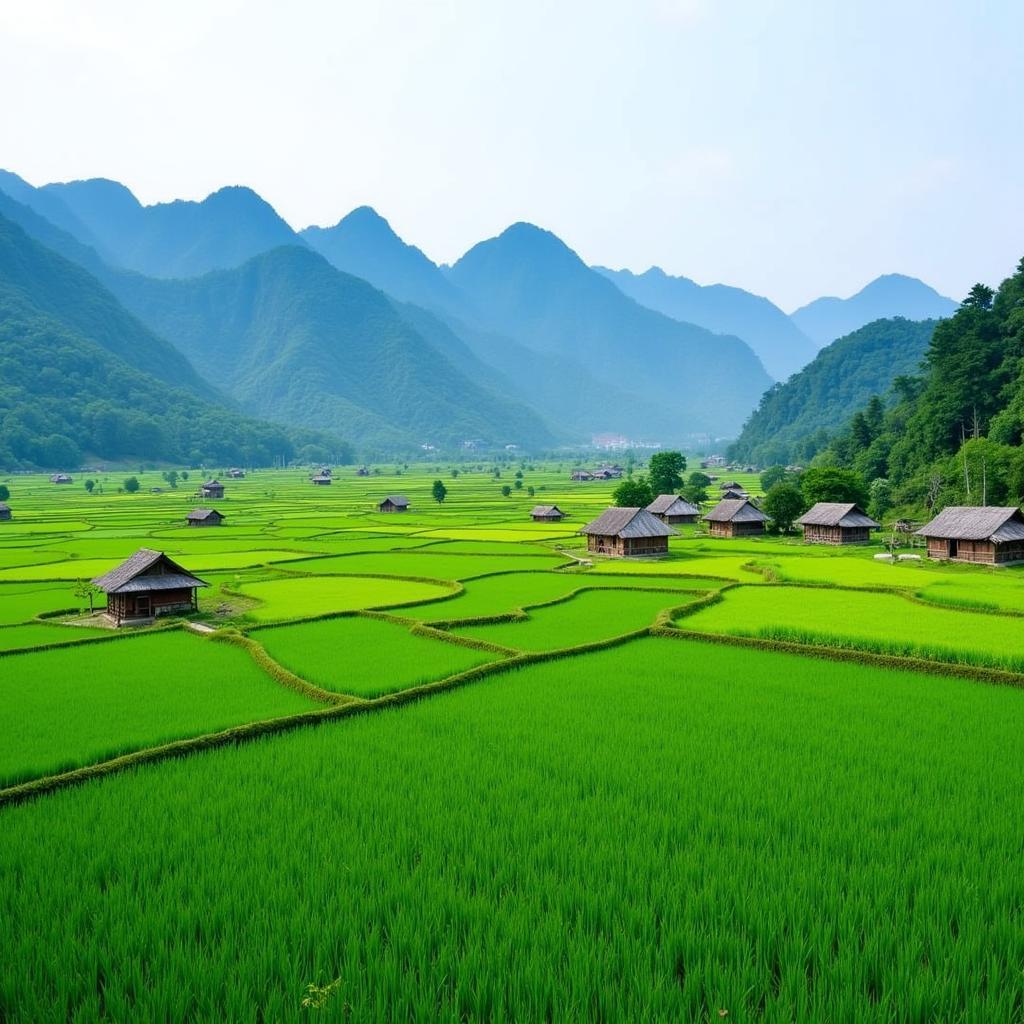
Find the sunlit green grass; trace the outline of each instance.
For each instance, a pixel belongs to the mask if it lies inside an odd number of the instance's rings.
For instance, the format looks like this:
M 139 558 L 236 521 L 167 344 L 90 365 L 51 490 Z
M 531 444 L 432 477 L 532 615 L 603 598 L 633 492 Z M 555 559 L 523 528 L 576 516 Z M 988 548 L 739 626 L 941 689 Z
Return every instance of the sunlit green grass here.
M 485 641 L 520 650 L 552 650 L 589 643 L 634 631 L 651 624 L 660 610 L 688 603 L 694 599 L 691 595 L 637 590 L 596 590 L 583 592 L 564 602 L 528 610 L 526 620 L 474 626 L 456 626 L 453 631 L 458 635 Z
M 4 626 L 0 627 L 0 651 L 6 651 L 55 644 L 62 644 L 100 636 L 110 636 L 110 631 L 106 629 L 82 628 L 52 624 L 30 623 L 29 624 Z M 0 666 L 1 674 L 4 666 Z
M 317 705 L 268 678 L 243 650 L 180 632 L 174 632 L 0 658 L 0 785 L 87 764 L 140 748 L 233 725 L 297 712 Z
M 373 697 L 451 676 L 482 664 L 499 659 L 495 654 L 413 634 L 408 626 L 366 617 L 343 617 L 307 623 L 257 630 L 251 634 L 279 662 L 303 678 L 331 691 L 365 697 Z
M 897 672 L 693 643 L 655 639 L 509 673 L 412 706 L 147 768 L 0 812 L 0 875 L 18 882 L 0 887 L 0 1004 L 9 1020 L 298 1020 L 306 984 L 339 981 L 324 1020 L 701 1021 L 1016 1020 L 1024 993 L 1024 874 L 1019 869 L 1024 693 Z
M 862 649 L 887 654 L 900 654 L 1024 671 L 1024 618 L 922 605 L 893 594 L 824 588 L 751 586 L 729 589 L 720 601 L 680 619 L 678 624 L 684 629 Z

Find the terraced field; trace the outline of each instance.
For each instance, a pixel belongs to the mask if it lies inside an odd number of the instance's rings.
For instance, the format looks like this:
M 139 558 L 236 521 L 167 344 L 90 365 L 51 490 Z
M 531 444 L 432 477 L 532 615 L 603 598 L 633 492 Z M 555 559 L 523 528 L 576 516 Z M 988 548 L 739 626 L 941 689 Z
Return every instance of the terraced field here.
M 258 472 L 227 484 L 221 529 L 184 527 L 194 496 L 148 472 L 137 495 L 118 493 L 116 477 L 99 475 L 95 494 L 32 477 L 9 478 L 14 521 L 0 524 L 0 953 L 0 1021 L 88 1020 L 539 1020 L 1022 1020 L 1024 970 L 1018 801 L 1023 777 L 1024 571 L 874 561 L 877 550 L 812 549 L 784 537 L 719 542 L 688 526 L 662 561 L 589 560 L 576 530 L 606 507 L 611 484 L 568 482 L 570 465 L 503 467 L 386 468 L 364 479 L 343 467 L 330 488 L 313 488 L 300 471 Z M 145 546 L 163 550 L 207 581 L 193 625 L 116 631 L 89 610 L 87 581 Z M 555 526 L 530 522 L 530 506 L 556 501 L 570 516 Z M 412 511 L 382 516 L 375 502 L 393 491 L 409 495 Z M 450 490 L 443 506 L 429 497 L 437 476 Z M 501 494 L 517 468 L 524 488 Z

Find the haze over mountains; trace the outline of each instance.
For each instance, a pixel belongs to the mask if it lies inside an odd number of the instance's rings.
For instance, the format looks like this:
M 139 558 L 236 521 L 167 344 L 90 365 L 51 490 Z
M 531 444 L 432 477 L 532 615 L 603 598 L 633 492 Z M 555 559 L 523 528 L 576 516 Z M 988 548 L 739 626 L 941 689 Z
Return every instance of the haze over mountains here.
M 818 300 L 789 318 L 768 300 L 724 285 L 704 287 L 653 268 L 642 275 L 591 267 L 554 234 L 522 222 L 473 247 L 451 267 L 437 266 L 419 249 L 403 241 L 374 209 L 360 206 L 330 228 L 310 227 L 296 233 L 262 198 L 246 187 L 224 187 L 202 201 L 142 205 L 123 184 L 102 179 L 34 187 L 10 172 L 0 172 L 0 211 L 36 240 L 95 276 L 121 302 L 103 314 L 148 330 L 147 359 L 161 352 L 177 384 L 210 400 L 226 395 L 238 409 L 279 423 L 322 430 L 375 452 L 409 452 L 424 444 L 453 449 L 468 440 L 488 448 L 514 444 L 530 450 L 587 442 L 593 433 L 614 432 L 634 439 L 675 444 L 699 443 L 701 437 L 733 437 L 770 384 L 805 365 L 833 324 L 848 323 L 879 309 L 944 316 L 955 305 L 914 279 L 885 277 L 849 300 Z M 102 314 L 95 311 L 83 334 L 103 334 Z M 74 299 L 51 293 L 54 316 Z

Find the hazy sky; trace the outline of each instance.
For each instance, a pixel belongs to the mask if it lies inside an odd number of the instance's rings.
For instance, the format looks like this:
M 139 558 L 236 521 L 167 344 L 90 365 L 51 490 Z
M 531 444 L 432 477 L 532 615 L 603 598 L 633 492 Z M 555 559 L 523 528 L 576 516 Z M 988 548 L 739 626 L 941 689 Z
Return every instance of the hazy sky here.
M 1024 253 L 1024 4 L 1018 0 L 790 0 L 585 0 L 374 0 L 311 2 L 4 0 L 0 9 L 0 164 L 34 183 L 104 175 L 125 182 L 143 202 L 202 197 L 225 183 L 251 185 L 295 227 L 333 223 L 357 204 L 371 204 L 434 259 L 446 262 L 518 219 L 551 228 L 590 262 L 642 270 L 653 263 L 706 284 L 721 280 L 768 295 L 788 310 L 820 294 L 850 294 L 882 271 L 913 273 L 958 300 L 978 278 L 997 284 Z

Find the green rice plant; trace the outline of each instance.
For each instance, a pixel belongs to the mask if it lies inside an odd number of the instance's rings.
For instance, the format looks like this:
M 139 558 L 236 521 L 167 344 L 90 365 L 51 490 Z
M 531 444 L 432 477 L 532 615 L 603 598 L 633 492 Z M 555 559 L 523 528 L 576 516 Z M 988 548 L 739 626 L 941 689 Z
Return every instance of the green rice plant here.
M 1024 721 L 1024 693 L 947 679 L 809 659 L 694 642 L 647 639 L 593 654 L 524 667 L 413 705 L 151 766 L 0 811 L 0 877 L 18 881 L 0 888 L 0 1009 L 11 1022 L 79 1019 L 202 1020 L 297 1020 L 303 999 L 331 986 L 326 1019 L 635 1021 L 732 1020 L 1017 1020 L 1024 1000 L 1024 935 L 1017 920 L 1024 897 L 1016 824 L 1024 761 L 1015 755 Z
M 78 643 L 99 637 L 109 637 L 112 631 L 101 628 L 89 628 L 30 623 L 21 625 L 0 626 L 0 652 L 12 651 L 37 647 L 46 647 L 71 643 Z
M 238 723 L 289 714 L 314 706 L 312 701 L 280 686 L 257 668 L 245 651 L 212 643 L 179 630 L 2 657 L 0 660 L 0 785 L 66 770 L 170 739 L 207 732 Z
M 426 550 L 365 554 L 355 554 L 348 556 L 315 558 L 291 567 L 321 575 L 334 573 L 388 575 L 444 580 L 460 580 L 503 571 L 547 570 L 566 564 L 568 559 L 555 555 L 509 554 L 505 555 L 433 554 Z
M 251 634 L 275 659 L 290 670 L 328 690 L 370 698 L 451 676 L 496 659 L 494 654 L 410 633 L 409 626 L 372 617 L 346 616 L 299 624 L 259 629 Z
M 273 580 L 240 583 L 236 589 L 244 595 L 259 601 L 260 605 L 247 611 L 247 617 L 258 622 L 283 621 L 359 609 L 392 607 L 451 596 L 455 588 L 445 583 L 363 576 L 328 575 L 324 576 L 295 576 Z
M 656 591 L 607 589 L 582 592 L 568 599 L 529 609 L 524 620 L 465 626 L 453 625 L 453 634 L 481 640 L 522 651 L 550 650 L 573 647 L 641 630 L 652 624 L 659 611 L 685 603 L 691 598 L 681 594 Z
M 864 650 L 886 655 L 901 655 L 971 665 L 989 666 L 1016 672 L 1024 671 L 1024 630 L 1016 617 L 924 605 L 899 595 L 832 588 L 776 587 L 740 587 L 724 591 L 721 601 L 686 616 L 685 628 L 693 631 L 757 637 L 790 642 Z

